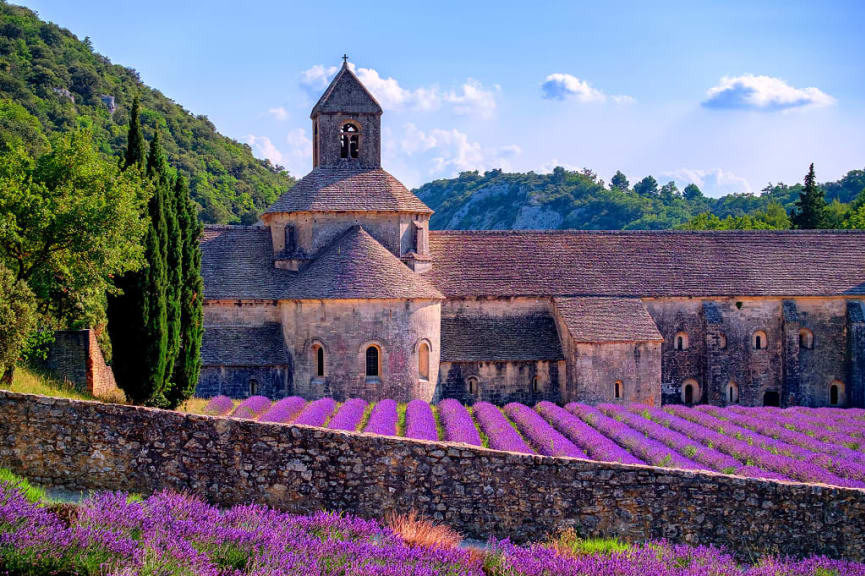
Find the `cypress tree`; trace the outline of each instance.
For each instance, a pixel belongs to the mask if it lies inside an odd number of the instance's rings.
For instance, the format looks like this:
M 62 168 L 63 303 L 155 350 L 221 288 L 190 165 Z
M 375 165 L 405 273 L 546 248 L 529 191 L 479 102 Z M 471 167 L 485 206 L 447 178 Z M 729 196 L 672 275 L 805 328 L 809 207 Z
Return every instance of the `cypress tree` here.
M 791 218 L 794 228 L 801 229 L 815 229 L 825 227 L 827 206 L 822 188 L 817 186 L 814 168 L 814 164 L 812 163 L 804 182 L 805 185 L 796 202 L 796 206 L 792 214 Z
M 139 117 L 139 100 L 137 95 L 134 99 L 130 114 L 128 134 L 128 144 L 125 154 L 123 166 L 124 170 L 134 165 L 144 169 L 146 159 L 146 152 L 145 148 L 146 144 L 141 129 Z
M 183 280 L 181 298 L 181 328 L 180 349 L 174 369 L 174 385 L 168 396 L 168 402 L 171 407 L 176 407 L 192 396 L 198 381 L 201 366 L 200 351 L 203 331 L 202 327 L 203 311 L 202 307 L 203 293 L 203 282 L 200 271 L 201 253 L 199 241 L 202 230 L 185 179 L 179 175 L 175 184 L 175 197 L 179 227 L 181 231 L 183 250 L 182 258 L 183 268 Z

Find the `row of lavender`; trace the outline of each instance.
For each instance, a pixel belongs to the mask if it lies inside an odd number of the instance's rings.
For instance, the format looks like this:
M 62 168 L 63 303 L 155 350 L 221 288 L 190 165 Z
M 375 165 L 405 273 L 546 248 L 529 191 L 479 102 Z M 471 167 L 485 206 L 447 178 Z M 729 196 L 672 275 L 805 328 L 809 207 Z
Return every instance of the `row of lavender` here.
M 236 406 L 229 398 L 216 397 L 205 408 L 206 413 L 254 419 L 264 422 L 291 423 L 419 439 L 460 442 L 494 449 L 551 456 L 710 471 L 779 480 L 790 480 L 865 488 L 865 410 L 756 408 L 699 406 L 695 408 L 680 406 L 657 407 L 604 404 L 593 406 L 573 403 L 563 407 L 542 401 L 533 408 L 516 402 L 501 408 L 482 401 L 468 408 L 455 400 L 443 400 L 436 406 L 417 400 L 401 405 L 390 399 L 371 404 L 356 398 L 340 404 L 329 397 L 309 402 L 294 396 L 272 403 L 265 397 L 250 397 Z

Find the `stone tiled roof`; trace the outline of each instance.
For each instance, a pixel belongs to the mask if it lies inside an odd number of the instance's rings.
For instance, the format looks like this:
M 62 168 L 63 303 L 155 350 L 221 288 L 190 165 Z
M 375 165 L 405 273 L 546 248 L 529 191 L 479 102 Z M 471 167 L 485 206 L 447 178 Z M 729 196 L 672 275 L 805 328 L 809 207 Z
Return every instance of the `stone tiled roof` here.
M 374 97 L 360 81 L 347 65 L 343 65 L 311 111 L 311 117 L 324 113 L 363 113 L 381 115 L 383 110 Z
M 407 299 L 443 299 L 443 295 L 422 276 L 411 270 L 360 226 L 353 226 L 328 246 L 306 267 L 298 274 L 284 292 L 284 298 L 293 299 L 384 299 L 388 298 Z
M 206 226 L 202 241 L 202 272 L 205 288 L 205 298 L 211 300 L 347 299 L 354 298 L 382 299 L 391 298 L 418 299 L 440 299 L 444 296 L 423 277 L 410 269 L 359 226 L 352 227 L 326 247 L 299 273 L 274 268 L 272 246 L 269 229 L 254 227 Z
M 370 168 L 350 163 L 345 166 L 333 167 L 316 167 L 292 188 L 281 196 L 265 213 L 296 212 L 362 211 L 392 211 L 431 214 L 432 210 L 393 176 L 380 167 Z
M 543 314 L 507 317 L 441 317 L 441 360 L 446 362 L 561 360 L 563 356 L 554 320 L 551 316 Z
M 269 323 L 263 326 L 251 327 L 239 327 L 205 326 L 202 339 L 201 354 L 203 366 L 221 365 L 230 366 L 267 366 L 284 365 L 288 363 L 281 326 L 277 323 Z
M 584 343 L 621 342 L 662 341 L 663 338 L 642 301 L 636 298 L 584 297 L 575 298 L 555 298 L 554 303 L 557 310 L 574 341 Z
M 426 275 L 447 297 L 523 295 L 662 297 L 713 296 L 803 296 L 865 294 L 865 231 L 736 231 L 710 232 L 671 231 L 613 232 L 567 231 L 531 232 L 500 231 L 470 232 L 435 231 L 430 233 L 430 247 L 434 265 Z

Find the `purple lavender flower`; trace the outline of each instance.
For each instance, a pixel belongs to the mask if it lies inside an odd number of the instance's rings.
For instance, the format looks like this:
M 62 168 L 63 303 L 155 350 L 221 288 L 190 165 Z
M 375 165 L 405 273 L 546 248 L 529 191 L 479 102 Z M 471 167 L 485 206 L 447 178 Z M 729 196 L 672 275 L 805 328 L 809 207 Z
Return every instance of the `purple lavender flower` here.
M 438 433 L 434 416 L 431 408 L 429 404 L 421 400 L 413 400 L 406 405 L 406 437 L 411 438 L 429 440 L 438 440 Z
M 307 402 L 302 398 L 295 396 L 281 399 L 273 404 L 258 420 L 264 422 L 289 423 L 298 415 Z
M 203 410 L 205 414 L 215 416 L 223 416 L 229 413 L 233 409 L 234 404 L 232 399 L 223 395 L 217 396 L 210 399 Z
M 683 456 L 659 442 L 648 438 L 625 424 L 605 415 L 599 409 L 585 405 L 573 403 L 567 405 L 566 409 L 597 429 L 601 433 L 610 438 L 629 450 L 636 456 L 648 463 L 658 466 L 696 470 L 704 468 L 692 460 Z
M 602 461 L 630 464 L 643 464 L 645 463 L 628 452 L 568 411 L 548 401 L 542 401 L 536 406 L 536 410 L 556 428 L 586 452 L 591 459 Z
M 294 424 L 305 425 L 323 427 L 336 407 L 336 402 L 331 398 L 321 398 L 307 404 L 303 410 L 295 420 Z
M 362 418 L 367 406 L 367 402 L 359 398 L 354 398 L 348 400 L 340 406 L 336 413 L 331 420 L 328 427 L 335 430 L 341 430 L 352 431 L 356 430 Z
M 489 439 L 489 447 L 493 449 L 533 454 L 534 452 L 514 428 L 499 408 L 487 402 L 478 402 L 473 405 L 473 412 L 481 428 Z
M 247 419 L 255 419 L 267 410 L 271 405 L 271 401 L 269 398 L 262 396 L 251 396 L 243 401 L 237 406 L 232 414 L 232 417 Z
M 528 439 L 534 449 L 540 454 L 551 456 L 562 456 L 587 459 L 587 455 L 573 443 L 555 429 L 540 415 L 529 407 L 519 403 L 509 403 L 504 408 L 505 413 L 516 423 L 523 436 Z
M 477 446 L 482 444 L 480 436 L 471 416 L 465 406 L 455 399 L 445 399 L 438 403 L 438 414 L 444 428 L 445 434 L 445 440 L 453 442 L 462 442 Z
M 394 400 L 388 399 L 379 401 L 375 404 L 371 412 L 369 420 L 364 431 L 376 434 L 392 436 L 396 436 L 398 419 L 397 408 L 397 404 Z

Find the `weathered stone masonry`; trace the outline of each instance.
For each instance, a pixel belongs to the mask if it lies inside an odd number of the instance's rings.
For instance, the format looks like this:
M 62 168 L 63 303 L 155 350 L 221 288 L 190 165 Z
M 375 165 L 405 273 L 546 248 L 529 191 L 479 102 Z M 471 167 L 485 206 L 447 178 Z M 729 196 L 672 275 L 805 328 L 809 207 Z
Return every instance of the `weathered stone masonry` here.
M 819 553 L 865 561 L 865 491 L 732 477 L 712 474 L 505 453 L 462 445 L 408 440 L 312 428 L 190 415 L 152 409 L 15 394 L 0 391 L 0 464 L 38 482 L 75 489 L 114 489 L 145 493 L 161 489 L 188 490 L 223 505 L 258 502 L 300 513 L 324 509 L 340 510 L 366 517 L 380 517 L 388 511 L 415 509 L 474 537 L 510 537 L 518 541 L 538 539 L 562 527 L 575 526 L 583 535 L 614 535 L 633 541 L 665 537 L 677 542 L 725 545 L 741 556 L 774 552 L 799 555 Z

